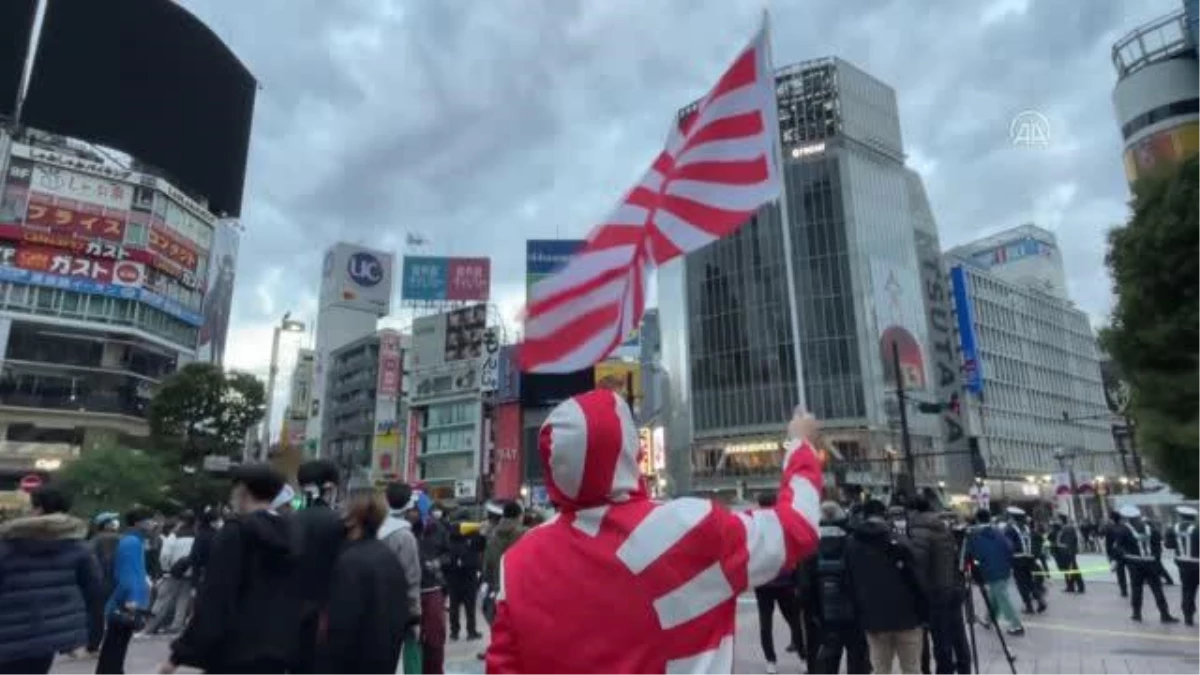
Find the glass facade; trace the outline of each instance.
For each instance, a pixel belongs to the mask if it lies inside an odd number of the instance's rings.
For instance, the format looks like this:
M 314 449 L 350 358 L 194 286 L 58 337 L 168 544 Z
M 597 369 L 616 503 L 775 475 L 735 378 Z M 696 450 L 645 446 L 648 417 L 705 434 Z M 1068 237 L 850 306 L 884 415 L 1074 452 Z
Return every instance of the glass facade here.
M 24 313 L 86 321 L 98 323 L 130 326 L 170 341 L 189 351 L 195 348 L 199 329 L 180 321 L 167 313 L 133 300 L 80 293 L 64 289 L 33 286 L 0 281 L 0 308 Z

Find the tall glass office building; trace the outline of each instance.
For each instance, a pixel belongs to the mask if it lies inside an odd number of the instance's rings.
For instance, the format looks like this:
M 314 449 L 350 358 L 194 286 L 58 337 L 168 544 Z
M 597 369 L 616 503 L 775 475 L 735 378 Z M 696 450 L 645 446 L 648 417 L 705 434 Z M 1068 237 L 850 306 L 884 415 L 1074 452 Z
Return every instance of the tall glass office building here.
M 929 326 L 915 236 L 914 212 L 928 212 L 923 189 L 911 189 L 921 181 L 905 167 L 895 91 L 841 59 L 825 58 L 782 68 L 776 73 L 780 123 L 784 150 L 788 221 L 785 239 L 779 206 L 765 207 L 737 233 L 660 270 L 658 285 L 664 367 L 669 374 L 671 404 L 665 421 L 669 468 L 676 492 L 737 492 L 772 486 L 782 457 L 777 443 L 799 396 L 785 252 L 793 254 L 803 387 L 808 408 L 825 422 L 827 442 L 837 460 L 829 465 L 841 483 L 885 489 L 901 469 L 896 379 L 890 344 L 899 345 L 899 371 L 913 399 L 933 400 Z M 929 485 L 945 472 L 933 451 L 943 446 L 938 418 L 909 412 L 919 482 Z

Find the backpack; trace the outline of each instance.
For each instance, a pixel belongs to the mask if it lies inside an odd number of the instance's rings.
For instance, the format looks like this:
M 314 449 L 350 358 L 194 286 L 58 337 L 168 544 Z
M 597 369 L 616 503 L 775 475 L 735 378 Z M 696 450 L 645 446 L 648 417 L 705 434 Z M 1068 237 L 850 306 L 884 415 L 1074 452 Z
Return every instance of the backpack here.
M 829 623 L 849 623 L 854 621 L 856 616 L 853 604 L 844 589 L 846 562 L 843 548 L 843 554 L 836 557 L 818 555 L 816 562 L 817 586 L 816 590 L 823 621 Z

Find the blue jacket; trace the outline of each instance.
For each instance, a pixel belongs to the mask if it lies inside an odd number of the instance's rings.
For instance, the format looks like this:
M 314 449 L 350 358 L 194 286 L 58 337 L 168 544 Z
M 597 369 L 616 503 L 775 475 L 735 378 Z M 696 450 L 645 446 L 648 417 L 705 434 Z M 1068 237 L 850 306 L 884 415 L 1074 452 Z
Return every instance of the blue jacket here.
M 0 662 L 36 657 L 70 651 L 88 644 L 91 610 L 103 602 L 99 570 L 83 541 L 88 526 L 83 522 L 64 513 L 15 519 L 0 526 Z
M 1006 579 L 1011 575 L 1013 552 L 1012 547 L 1006 536 L 995 527 L 990 525 L 981 525 L 973 528 L 969 533 L 963 555 L 973 561 L 983 580 L 988 583 Z
M 139 530 L 131 530 L 122 536 L 118 545 L 114 561 L 115 570 L 114 574 L 116 586 L 105 607 L 106 617 L 127 603 L 132 603 L 136 608 L 149 609 L 150 590 L 145 562 L 145 549 L 144 536 Z

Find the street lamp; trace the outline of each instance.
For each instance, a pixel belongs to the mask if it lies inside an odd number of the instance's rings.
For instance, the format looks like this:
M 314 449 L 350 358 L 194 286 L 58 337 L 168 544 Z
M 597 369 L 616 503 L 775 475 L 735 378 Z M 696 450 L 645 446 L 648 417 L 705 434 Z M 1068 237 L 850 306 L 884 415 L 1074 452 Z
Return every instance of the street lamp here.
M 285 332 L 298 333 L 304 332 L 306 326 L 303 322 L 291 319 L 290 311 L 284 314 L 279 324 L 273 330 L 273 335 L 265 404 L 264 416 L 261 436 L 260 461 L 266 461 L 269 453 L 271 420 L 275 384 L 278 368 L 279 346 L 281 333 Z
M 1073 522 L 1077 522 L 1076 498 L 1077 488 L 1073 465 L 1075 457 L 1075 453 L 1060 446 L 1054 449 L 1054 456 L 1058 461 L 1062 470 L 1068 473 L 1069 485 L 1070 490 L 1069 515 Z

